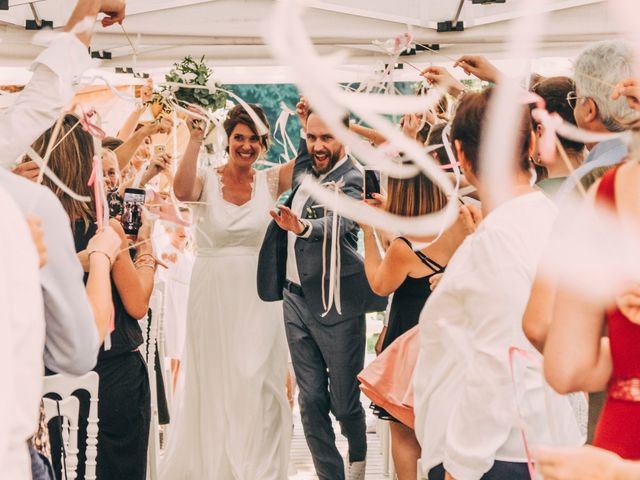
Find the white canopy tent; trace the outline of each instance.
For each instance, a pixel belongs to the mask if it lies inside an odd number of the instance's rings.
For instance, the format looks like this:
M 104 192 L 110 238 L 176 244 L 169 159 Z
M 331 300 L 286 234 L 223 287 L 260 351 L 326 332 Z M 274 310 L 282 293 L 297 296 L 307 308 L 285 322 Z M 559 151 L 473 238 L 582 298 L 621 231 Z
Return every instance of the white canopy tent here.
M 128 0 L 128 15 L 123 28 L 115 26 L 96 35 L 92 49 L 111 52 L 112 60 L 100 60 L 98 69 L 115 73 L 115 67 L 132 67 L 137 71 L 158 76 L 186 55 L 205 56 L 215 69 L 218 80 L 227 83 L 270 83 L 291 81 L 287 71 L 274 61 L 261 35 L 269 25 L 266 21 L 274 4 L 274 0 Z M 506 71 L 519 69 L 520 64 L 503 58 L 510 20 L 523 14 L 525 3 L 536 0 L 506 0 L 503 4 L 481 5 L 467 0 L 308 0 L 304 18 L 305 24 L 319 52 L 328 53 L 341 49 L 349 51 L 350 57 L 344 71 L 344 79 L 354 81 L 371 72 L 374 65 L 384 63 L 386 57 L 371 41 L 384 40 L 403 34 L 410 28 L 416 43 L 439 46 L 439 52 L 424 51 L 404 59 L 420 68 L 431 63 L 447 63 L 463 53 L 482 53 L 495 60 Z M 606 0 L 551 0 L 543 38 L 536 53 L 542 60 L 541 74 L 548 68 L 566 71 L 569 66 L 567 60 L 587 43 L 616 36 L 618 32 Z M 10 0 L 10 10 L 0 12 L 0 83 L 20 83 L 19 76 L 25 76 L 25 68 L 41 48 L 31 44 L 33 32 L 25 30 L 25 21 L 34 19 L 33 9 L 26 0 Z M 71 0 L 38 0 L 31 3 L 40 19 L 52 21 L 55 28 L 61 27 L 75 2 Z M 465 31 L 437 32 L 438 22 L 455 20 L 458 12 Z M 414 80 L 417 74 L 412 67 L 397 72 L 396 79 Z

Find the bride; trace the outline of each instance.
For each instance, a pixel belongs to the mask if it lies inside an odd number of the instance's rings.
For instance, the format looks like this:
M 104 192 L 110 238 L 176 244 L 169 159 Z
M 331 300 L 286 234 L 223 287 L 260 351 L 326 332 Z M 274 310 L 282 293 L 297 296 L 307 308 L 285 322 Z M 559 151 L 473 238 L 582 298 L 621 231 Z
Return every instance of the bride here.
M 291 186 L 293 162 L 266 170 L 255 170 L 253 164 L 269 147 L 269 135 L 259 135 L 257 126 L 242 106 L 238 105 L 230 111 L 223 125 L 228 137 L 228 163 L 217 169 L 210 168 L 197 171 L 197 158 L 204 133 L 197 121 L 189 122 L 191 138 L 175 177 L 174 192 L 179 201 L 195 202 L 196 254 L 189 295 L 184 375 L 180 377 L 167 447 L 160 473 L 161 480 L 281 480 L 287 478 L 291 428 L 291 413 L 285 393 L 287 353 L 281 305 L 259 301 L 256 286 L 258 253 L 270 218 L 269 213 L 278 197 Z M 266 127 L 268 122 L 260 106 L 251 105 Z

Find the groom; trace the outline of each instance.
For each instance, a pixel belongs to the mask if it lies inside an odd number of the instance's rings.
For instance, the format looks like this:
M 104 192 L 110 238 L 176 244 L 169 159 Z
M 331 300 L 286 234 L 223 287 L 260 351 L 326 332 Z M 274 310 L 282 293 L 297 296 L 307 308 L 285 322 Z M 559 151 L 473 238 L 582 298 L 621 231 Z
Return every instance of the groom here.
M 357 252 L 357 223 L 342 217 L 338 233 L 341 263 L 341 315 L 333 306 L 325 316 L 322 282 L 326 281 L 324 292 L 329 292 L 330 241 L 326 242 L 326 274 L 323 275 L 323 241 L 326 228 L 331 229 L 332 214 L 298 188 L 304 173 L 313 173 L 321 183 L 340 182 L 342 193 L 359 200 L 362 194 L 363 176 L 351 158 L 345 154 L 345 149 L 317 114 L 310 112 L 306 119 L 306 148 L 302 148 L 295 165 L 292 194 L 278 214 L 271 212 L 274 220 L 269 226 L 260 253 L 258 271 L 258 294 L 263 301 L 283 300 L 285 327 L 294 369 L 300 389 L 299 400 L 304 433 L 320 480 L 345 480 L 345 471 L 349 480 L 364 480 L 366 453 L 366 423 L 356 376 L 363 369 L 366 337 L 365 312 L 384 310 L 387 300 L 373 294 L 366 279 L 362 257 Z M 338 421 L 349 446 L 347 469 L 335 444 L 335 435 L 329 414 L 330 410 Z M 331 239 L 332 232 L 326 232 Z

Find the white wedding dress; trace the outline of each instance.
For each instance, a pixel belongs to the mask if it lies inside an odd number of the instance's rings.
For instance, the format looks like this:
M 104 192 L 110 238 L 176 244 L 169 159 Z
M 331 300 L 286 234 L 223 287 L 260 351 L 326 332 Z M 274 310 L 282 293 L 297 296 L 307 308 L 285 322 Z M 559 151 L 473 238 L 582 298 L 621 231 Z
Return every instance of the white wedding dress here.
M 286 396 L 287 347 L 280 303 L 264 303 L 258 297 L 256 284 L 258 253 L 270 219 L 269 212 L 276 200 L 278 175 L 277 169 L 256 172 L 251 200 L 239 207 L 223 199 L 219 173 L 212 168 L 200 173 L 203 184 L 202 197 L 194 210 L 196 226 L 196 257 L 190 286 L 184 364 L 179 381 L 168 434 L 168 443 L 160 469 L 160 480 L 282 480 L 287 478 L 291 430 L 291 412 Z

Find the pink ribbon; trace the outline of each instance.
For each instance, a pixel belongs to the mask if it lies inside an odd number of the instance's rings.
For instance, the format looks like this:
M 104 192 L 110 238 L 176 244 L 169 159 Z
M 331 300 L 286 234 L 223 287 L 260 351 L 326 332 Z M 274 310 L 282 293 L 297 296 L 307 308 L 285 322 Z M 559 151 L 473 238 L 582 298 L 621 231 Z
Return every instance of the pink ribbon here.
M 93 136 L 102 140 L 106 137 L 106 133 L 99 127 L 95 124 L 91 123 L 90 118 L 96 114 L 95 108 L 85 112 L 82 108 L 82 115 L 79 120 L 81 124 L 83 130 Z M 96 152 L 97 155 L 100 152 Z
M 525 431 L 525 423 L 521 413 L 520 406 L 517 399 L 516 382 L 514 364 L 514 358 L 515 354 L 519 354 L 527 360 L 537 366 L 540 366 L 540 360 L 530 352 L 526 350 L 513 346 L 508 350 L 511 376 L 514 390 L 514 396 L 516 403 L 517 412 L 521 425 L 521 434 L 525 452 L 527 457 L 528 468 L 531 480 L 535 480 L 535 469 L 533 465 L 533 457 L 530 450 Z

